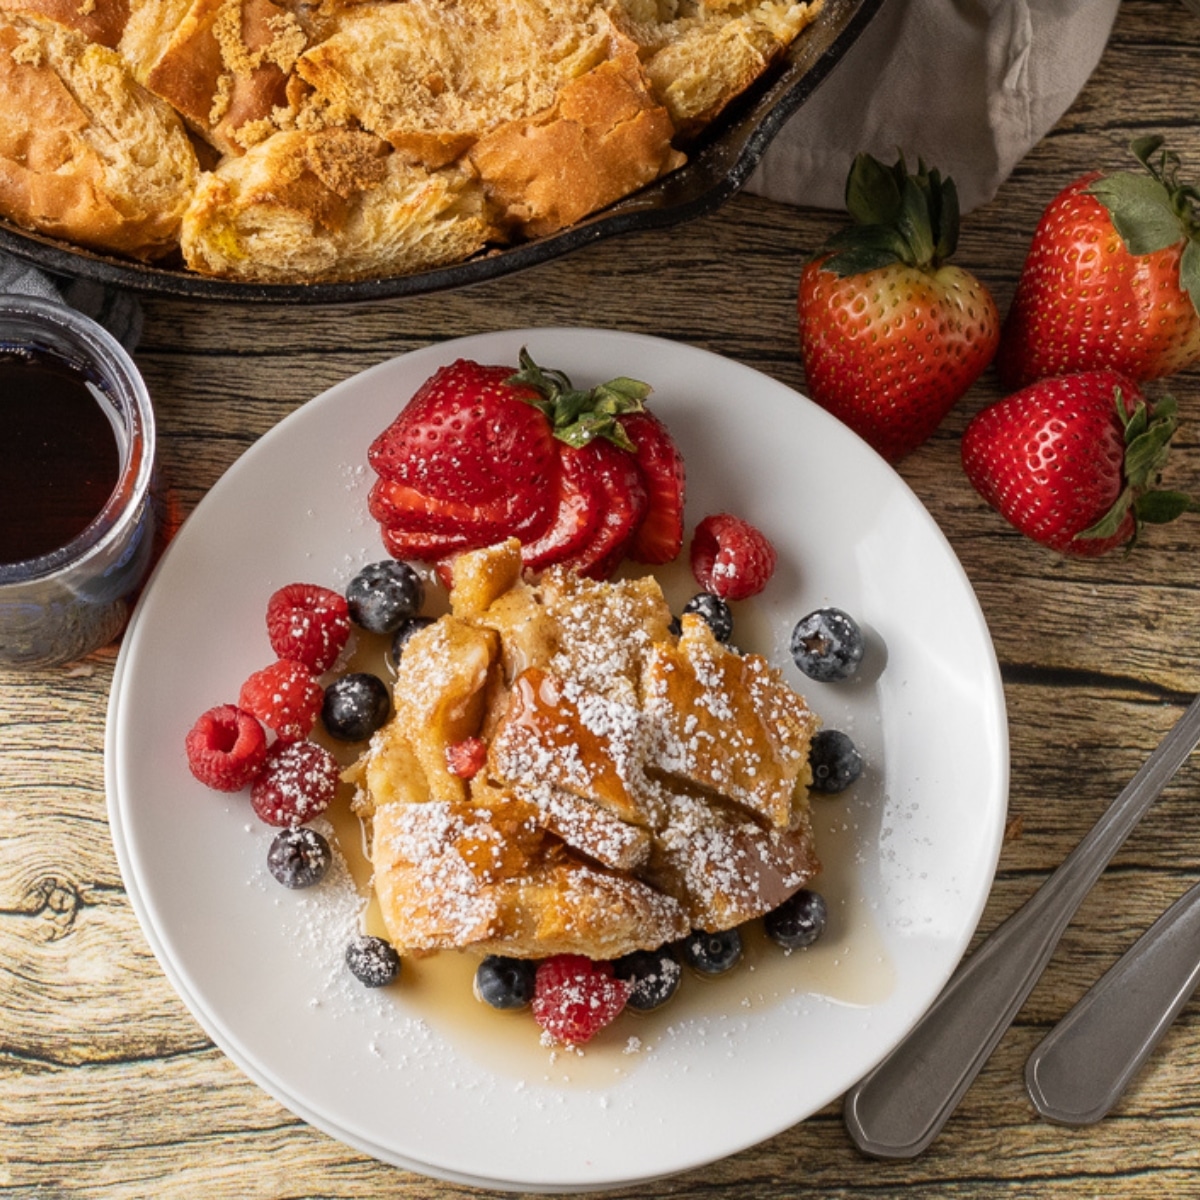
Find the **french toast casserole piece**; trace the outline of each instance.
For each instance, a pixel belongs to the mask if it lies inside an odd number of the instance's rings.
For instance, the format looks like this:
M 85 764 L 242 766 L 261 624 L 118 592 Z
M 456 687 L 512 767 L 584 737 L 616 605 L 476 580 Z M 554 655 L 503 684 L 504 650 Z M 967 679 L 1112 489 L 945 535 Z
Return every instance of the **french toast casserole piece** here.
M 98 250 L 185 266 L 200 274 L 259 282 L 308 282 L 373 278 L 422 271 L 570 226 L 684 164 L 689 142 L 773 63 L 819 12 L 819 0 L 252 0 L 0 0 L 0 214 L 16 224 Z
M 765 659 L 721 646 L 699 616 L 685 615 L 678 636 L 659 586 L 651 577 L 598 583 L 555 568 L 533 581 L 522 577 L 519 542 L 513 540 L 456 558 L 450 612 L 412 637 L 398 665 L 392 718 L 346 775 L 356 784 L 355 809 L 368 825 L 374 886 L 389 937 L 402 953 L 454 948 L 533 959 L 568 952 L 606 960 L 680 939 L 693 929 L 724 930 L 770 911 L 820 871 L 809 816 L 809 743 L 819 721 Z M 487 765 L 468 781 L 448 768 L 446 749 L 471 736 L 487 741 Z

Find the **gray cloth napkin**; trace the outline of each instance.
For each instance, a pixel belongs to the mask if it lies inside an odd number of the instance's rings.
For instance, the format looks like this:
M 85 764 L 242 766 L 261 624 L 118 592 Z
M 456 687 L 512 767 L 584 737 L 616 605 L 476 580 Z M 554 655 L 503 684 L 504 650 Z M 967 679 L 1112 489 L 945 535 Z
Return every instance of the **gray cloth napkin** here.
M 914 168 L 919 157 L 956 181 L 964 213 L 989 201 L 1022 157 L 1045 135 L 1071 105 L 1098 62 L 1109 37 L 1120 0 L 887 0 L 844 58 L 774 140 L 746 188 L 772 199 L 815 207 L 843 209 L 845 179 L 855 154 L 863 150 L 890 165 L 900 152 Z
M 143 326 L 142 305 L 134 295 L 87 279 L 57 277 L 40 270 L 12 255 L 0 252 L 0 293 L 28 295 L 51 301 L 63 303 L 80 311 L 106 328 L 131 353 L 139 342 Z

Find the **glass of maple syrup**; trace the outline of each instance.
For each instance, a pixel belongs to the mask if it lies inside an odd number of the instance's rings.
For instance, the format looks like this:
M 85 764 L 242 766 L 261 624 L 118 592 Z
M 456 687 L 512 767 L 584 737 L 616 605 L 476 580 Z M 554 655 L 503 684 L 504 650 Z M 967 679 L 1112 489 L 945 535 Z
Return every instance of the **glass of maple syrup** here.
M 102 326 L 67 306 L 22 296 L 0 296 L 0 668 L 39 668 L 69 663 L 112 641 L 124 627 L 133 594 L 144 578 L 152 556 L 154 519 L 150 492 L 155 446 L 154 418 L 146 386 L 128 353 Z

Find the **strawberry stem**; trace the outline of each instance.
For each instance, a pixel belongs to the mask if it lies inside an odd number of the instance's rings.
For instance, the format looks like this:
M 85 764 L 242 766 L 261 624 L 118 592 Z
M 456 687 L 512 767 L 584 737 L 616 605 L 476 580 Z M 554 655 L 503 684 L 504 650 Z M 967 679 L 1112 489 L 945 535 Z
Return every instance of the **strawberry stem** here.
M 524 347 L 519 354 L 520 370 L 507 379 L 508 384 L 531 388 L 538 395 L 522 398 L 542 411 L 551 424 L 554 436 L 578 449 L 600 436 L 631 453 L 636 447 L 617 418 L 621 414 L 644 411 L 643 401 L 653 390 L 648 384 L 626 377 L 617 377 L 588 390 L 576 389 L 564 371 L 539 366 Z

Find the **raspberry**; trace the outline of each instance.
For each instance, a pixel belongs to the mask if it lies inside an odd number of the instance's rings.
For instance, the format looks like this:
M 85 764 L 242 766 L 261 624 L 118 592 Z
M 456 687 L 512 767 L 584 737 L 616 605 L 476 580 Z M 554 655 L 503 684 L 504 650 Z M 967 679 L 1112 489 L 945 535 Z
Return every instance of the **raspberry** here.
M 307 666 L 295 660 L 281 659 L 249 677 L 241 687 L 238 705 L 275 731 L 279 740 L 286 742 L 298 741 L 308 736 L 323 703 L 323 691 Z
M 322 814 L 334 798 L 341 769 L 333 755 L 317 744 L 309 741 L 276 742 L 267 753 L 265 762 L 251 789 L 251 800 L 256 815 L 267 824 L 280 827 L 300 825 Z
M 268 635 L 272 648 L 281 659 L 289 659 L 301 662 L 317 676 L 330 669 L 345 645 L 350 632 L 349 607 L 345 598 L 337 592 L 314 584 L 294 583 L 277 590 L 268 601 L 266 617 Z
M 482 738 L 470 737 L 459 742 L 446 746 L 445 754 L 448 770 L 453 774 L 464 779 L 472 779 L 485 764 L 487 753 L 487 744 Z
M 774 547 L 766 537 L 752 525 L 733 515 L 722 513 L 705 517 L 697 527 L 691 544 L 690 559 L 693 575 L 702 589 L 726 600 L 744 600 L 763 590 L 774 571 L 777 557 Z
M 199 718 L 187 735 L 185 742 L 189 768 L 199 781 L 216 790 L 231 792 L 240 790 L 253 780 L 262 767 L 267 751 L 266 735 L 258 720 L 248 712 L 229 704 L 211 708 Z
M 588 1041 L 617 1017 L 624 1008 L 632 989 L 632 983 L 615 977 L 611 963 L 594 961 L 579 955 L 561 954 L 542 961 L 537 970 L 532 1010 L 535 1020 L 552 1038 L 570 1045 L 579 1045 Z

